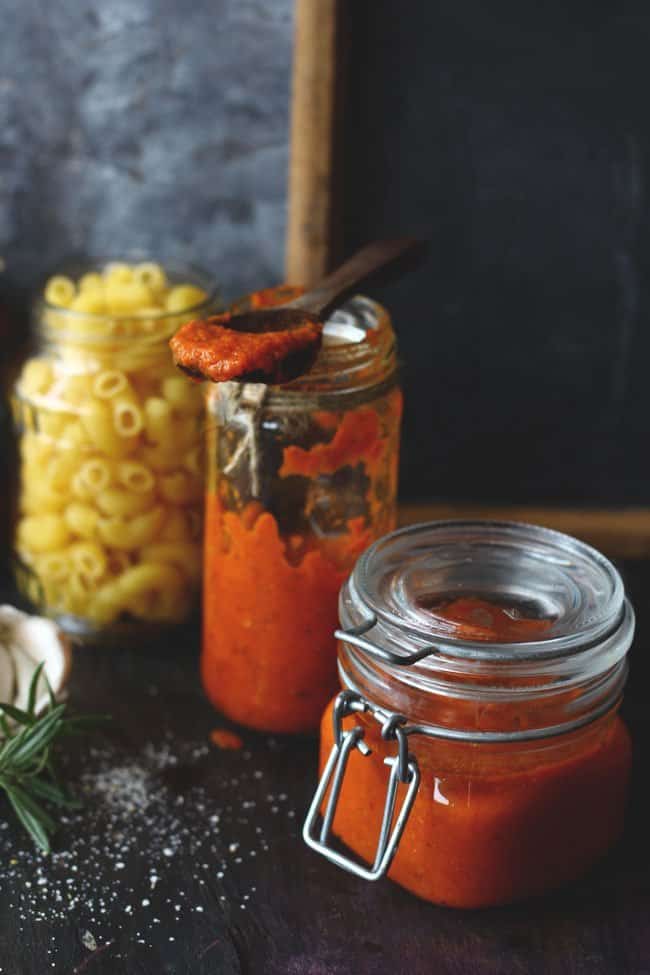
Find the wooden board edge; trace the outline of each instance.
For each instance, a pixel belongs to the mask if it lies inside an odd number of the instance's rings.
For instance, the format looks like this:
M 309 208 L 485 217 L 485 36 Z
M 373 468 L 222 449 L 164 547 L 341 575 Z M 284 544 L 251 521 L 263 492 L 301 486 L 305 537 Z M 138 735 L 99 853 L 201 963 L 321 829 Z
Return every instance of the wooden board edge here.
M 521 505 L 504 506 L 495 505 L 433 503 L 429 504 L 402 504 L 399 510 L 399 525 L 406 525 L 427 521 L 456 518 L 467 519 L 482 518 L 494 520 L 506 520 L 521 521 L 540 525 L 570 534 L 594 546 L 605 554 L 614 558 L 642 559 L 650 557 L 650 507 L 588 508 L 541 507 Z
M 342 43 L 344 7 L 340 0 L 296 0 L 294 11 L 294 46 L 291 93 L 290 152 L 288 190 L 288 217 L 286 242 L 285 281 L 308 286 L 314 283 L 331 268 L 338 246 L 335 217 L 337 210 L 337 172 L 342 96 L 341 86 L 344 72 Z

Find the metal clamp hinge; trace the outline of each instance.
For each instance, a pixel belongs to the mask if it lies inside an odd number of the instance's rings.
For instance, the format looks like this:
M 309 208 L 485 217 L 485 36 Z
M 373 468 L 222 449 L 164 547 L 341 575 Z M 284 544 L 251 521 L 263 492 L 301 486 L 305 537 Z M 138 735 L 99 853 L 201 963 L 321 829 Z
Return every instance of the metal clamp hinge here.
M 374 614 L 356 626 L 352 626 L 347 629 L 337 629 L 334 634 L 336 639 L 362 650 L 373 658 L 381 660 L 397 666 L 410 666 L 427 657 L 438 652 L 438 647 L 431 645 L 409 653 L 396 653 L 369 641 L 365 635 L 378 624 L 377 618 Z
M 344 691 L 337 697 L 334 708 L 334 744 L 322 774 L 303 827 L 303 840 L 312 848 L 340 867 L 365 880 L 376 880 L 385 875 L 396 852 L 418 791 L 420 780 L 420 772 L 415 758 L 409 754 L 407 737 L 402 728 L 406 719 L 397 713 L 382 716 L 382 738 L 396 740 L 398 744 L 398 756 L 384 759 L 390 770 L 379 838 L 373 863 L 371 867 L 340 852 L 330 845 L 332 828 L 350 755 L 355 748 L 366 757 L 371 752 L 364 740 L 364 729 L 358 725 L 346 731 L 342 729 L 342 718 L 355 712 L 373 711 L 368 703 L 359 693 Z M 401 781 L 408 786 L 400 810 L 395 814 L 398 786 Z M 319 829 L 318 822 L 326 795 L 326 800 Z

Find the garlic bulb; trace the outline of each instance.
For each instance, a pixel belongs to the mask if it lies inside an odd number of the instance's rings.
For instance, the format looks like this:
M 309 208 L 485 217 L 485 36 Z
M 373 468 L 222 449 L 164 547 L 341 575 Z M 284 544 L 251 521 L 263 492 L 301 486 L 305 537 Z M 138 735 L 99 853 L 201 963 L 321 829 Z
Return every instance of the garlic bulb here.
M 58 627 L 50 620 L 24 613 L 9 605 L 0 605 L 0 702 L 6 702 L 24 710 L 27 706 L 30 683 L 36 668 L 43 662 L 44 666 L 37 688 L 36 711 L 40 711 L 49 701 L 48 683 L 55 695 L 60 693 L 66 680 L 69 664 L 69 652 L 67 644 Z

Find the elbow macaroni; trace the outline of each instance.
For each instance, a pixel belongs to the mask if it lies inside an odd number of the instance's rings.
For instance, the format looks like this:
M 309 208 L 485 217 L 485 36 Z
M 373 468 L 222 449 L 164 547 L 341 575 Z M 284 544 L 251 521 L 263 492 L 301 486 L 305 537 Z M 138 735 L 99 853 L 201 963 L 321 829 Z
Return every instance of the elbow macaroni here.
M 20 436 L 21 479 L 16 551 L 32 574 L 29 595 L 39 592 L 45 612 L 74 615 L 98 626 L 129 618 L 161 623 L 181 621 L 193 608 L 201 574 L 202 397 L 198 387 L 176 373 L 167 350 L 167 337 L 187 318 L 182 311 L 207 301 L 206 293 L 193 285 L 170 284 L 162 266 L 148 262 L 133 266 L 115 262 L 101 273 L 89 272 L 76 281 L 60 275 L 49 280 L 45 292 L 44 323 L 56 352 L 28 360 L 19 379 L 14 404 Z
M 119 483 L 130 491 L 139 494 L 147 493 L 154 487 L 155 479 L 152 472 L 145 464 L 134 461 L 124 461 L 119 464 L 117 470 L 117 475 Z
M 129 612 L 136 616 L 144 616 L 154 622 L 173 622 L 177 620 L 179 607 L 187 613 L 187 598 L 184 593 L 185 583 L 183 573 L 170 564 L 142 564 L 127 568 L 119 577 L 107 583 L 97 590 L 89 607 L 89 615 L 98 622 L 106 623 L 125 612 Z

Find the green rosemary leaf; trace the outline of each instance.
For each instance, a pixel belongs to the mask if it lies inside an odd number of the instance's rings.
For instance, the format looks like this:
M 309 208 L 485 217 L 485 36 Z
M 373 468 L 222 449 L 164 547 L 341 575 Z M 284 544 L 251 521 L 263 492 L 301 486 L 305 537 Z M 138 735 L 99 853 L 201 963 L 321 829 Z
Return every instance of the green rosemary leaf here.
M 53 746 L 66 735 L 87 734 L 89 728 L 109 719 L 106 715 L 67 717 L 65 703 L 58 704 L 48 684 L 50 703 L 42 712 L 36 713 L 38 684 L 43 671 L 40 667 L 35 670 L 30 683 L 27 711 L 0 701 L 0 791 L 4 791 L 17 817 L 36 845 L 46 852 L 50 851 L 50 837 L 56 827 L 56 821 L 43 807 L 43 803 L 58 809 L 78 807 L 79 803 L 67 793 L 57 780 L 52 758 Z
M 31 768 L 23 773 L 25 777 L 29 778 L 30 781 L 41 774 L 48 765 L 50 760 L 50 750 L 49 747 L 44 749 L 40 756 L 35 759 Z
M 7 703 L 1 703 L 0 708 L 3 713 L 19 723 L 25 725 L 33 723 L 34 717 L 25 711 Z M 6 736 L 10 736 L 10 731 L 3 727 L 3 731 Z
M 54 830 L 55 825 L 53 821 L 43 810 L 30 800 L 20 788 L 14 784 L 10 788 L 6 788 L 6 794 L 19 820 L 37 845 L 46 853 L 50 852 L 49 834 Z
M 37 819 L 49 833 L 54 831 L 56 824 L 52 817 L 40 806 L 36 802 L 23 785 L 13 782 L 10 787 L 10 791 L 17 798 L 24 809 L 31 815 Z
M 49 782 L 41 778 L 34 777 L 29 779 L 28 786 L 29 792 L 38 796 L 55 805 L 69 809 L 75 809 L 80 807 L 81 803 L 77 800 L 66 794 L 59 785 L 53 782 Z
M 13 736 L 9 735 L 4 742 L 0 750 L 0 770 L 10 763 L 12 754 L 23 740 L 31 725 L 23 728 Z
M 7 795 L 17 817 L 31 837 L 36 845 L 45 853 L 49 853 L 51 848 L 48 833 L 40 822 L 28 812 L 24 808 L 15 798 L 13 792 L 8 792 Z
M 7 742 L 0 752 L 0 768 L 10 759 L 14 766 L 23 767 L 35 758 L 41 750 L 49 745 L 59 730 L 65 705 L 61 704 L 46 713 L 41 719 L 26 727 L 14 738 Z
M 35 715 L 35 708 L 38 683 L 44 668 L 46 662 L 42 661 L 35 670 L 31 679 L 29 688 L 27 710 L 32 719 Z
M 90 729 L 94 729 L 112 720 L 111 715 L 101 714 L 88 714 L 90 715 L 75 716 L 70 718 L 66 717 L 62 724 L 60 735 L 72 735 L 84 733 Z

